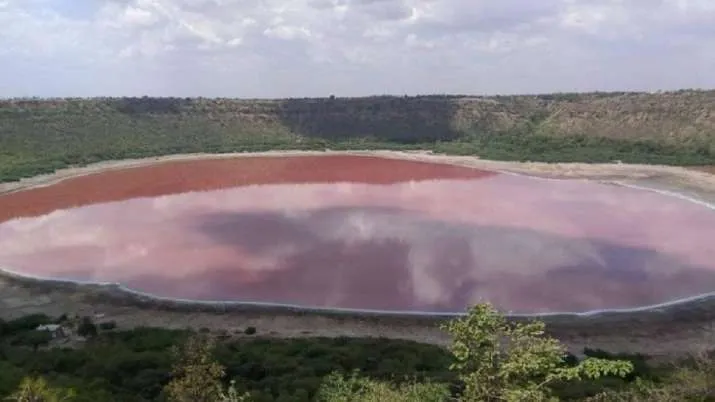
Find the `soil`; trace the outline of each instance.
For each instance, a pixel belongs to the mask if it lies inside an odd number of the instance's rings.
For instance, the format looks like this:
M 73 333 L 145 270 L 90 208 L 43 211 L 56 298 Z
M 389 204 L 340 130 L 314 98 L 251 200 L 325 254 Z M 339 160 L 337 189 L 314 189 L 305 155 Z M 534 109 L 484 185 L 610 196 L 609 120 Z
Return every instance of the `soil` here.
M 339 315 L 311 312 L 285 311 L 271 311 L 264 309 L 215 307 L 211 308 L 189 305 L 176 306 L 139 298 L 100 286 L 63 285 L 52 282 L 39 282 L 5 275 L 0 278 L 0 317 L 5 319 L 38 312 L 58 316 L 64 313 L 82 315 L 104 314 L 105 320 L 115 320 L 119 327 L 156 326 L 171 328 L 208 328 L 236 333 L 249 326 L 257 327 L 259 336 L 292 337 L 315 336 L 364 336 L 406 339 L 441 345 L 449 343 L 449 337 L 437 327 L 440 320 L 422 317 L 400 316 Z M 642 353 L 659 356 L 675 356 L 699 351 L 711 345 L 715 320 L 715 301 L 707 299 L 670 307 L 640 312 L 602 314 L 586 316 L 566 316 L 544 317 L 550 332 L 565 343 L 574 352 L 579 352 L 583 347 L 598 348 L 614 352 Z M 382 151 L 366 152 L 275 152 L 240 155 L 249 158 L 253 156 L 361 155 L 410 160 L 417 162 L 436 162 L 486 170 L 505 171 L 539 176 L 616 182 L 679 192 L 708 203 L 715 202 L 715 176 L 707 172 L 715 169 L 704 167 L 689 169 L 677 167 L 616 164 L 557 164 L 486 161 L 475 158 L 434 155 L 427 152 L 411 153 Z M 118 161 L 62 170 L 52 174 L 0 185 L 0 194 L 23 190 L 36 191 L 66 180 L 68 202 L 83 202 L 81 187 L 71 187 L 72 179 L 109 171 L 121 176 L 123 169 L 151 164 L 160 170 L 164 162 L 233 158 L 239 155 L 180 155 L 140 160 Z M 31 214 L 42 213 L 42 208 L 26 213 Z M 92 197 L 112 195 L 91 194 Z M 297 171 L 289 168 L 283 172 Z

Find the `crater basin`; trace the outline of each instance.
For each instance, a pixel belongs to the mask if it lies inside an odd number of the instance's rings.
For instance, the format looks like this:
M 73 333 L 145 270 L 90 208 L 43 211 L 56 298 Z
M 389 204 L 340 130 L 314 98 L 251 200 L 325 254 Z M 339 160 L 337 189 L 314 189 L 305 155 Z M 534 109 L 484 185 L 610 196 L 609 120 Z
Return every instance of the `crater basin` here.
M 85 281 L 117 282 L 129 288 L 159 296 L 192 300 L 268 302 L 313 307 L 440 313 L 462 312 L 469 305 L 486 300 L 507 313 L 581 312 L 646 306 L 715 291 L 715 213 L 706 206 L 650 191 L 582 180 L 551 180 L 430 163 L 362 156 L 298 156 L 294 157 L 248 157 L 167 163 L 105 172 L 65 180 L 54 185 L 0 196 L 0 267 L 25 275 Z

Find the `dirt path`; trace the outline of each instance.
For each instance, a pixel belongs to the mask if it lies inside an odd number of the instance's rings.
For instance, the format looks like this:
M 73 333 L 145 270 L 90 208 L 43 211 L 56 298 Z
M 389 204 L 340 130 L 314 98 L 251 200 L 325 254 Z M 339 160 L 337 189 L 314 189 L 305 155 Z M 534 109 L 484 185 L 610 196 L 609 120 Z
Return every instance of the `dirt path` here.
M 158 326 L 171 328 L 204 327 L 239 334 L 245 327 L 254 326 L 261 335 L 283 337 L 320 336 L 368 336 L 407 339 L 442 345 L 450 341 L 433 320 L 414 318 L 335 316 L 311 314 L 245 311 L 205 312 L 186 310 L 177 311 L 156 307 L 139 306 L 116 298 L 108 298 L 94 288 L 57 287 L 46 284 L 33 284 L 0 276 L 0 318 L 10 318 L 37 312 L 58 316 L 65 313 L 83 315 L 104 314 L 105 319 L 115 320 L 122 329 L 140 326 Z M 425 152 L 353 151 L 349 152 L 271 152 L 248 154 L 207 154 L 177 155 L 144 159 L 104 162 L 79 168 L 63 169 L 53 174 L 40 176 L 13 183 L 0 184 L 0 194 L 53 184 L 69 178 L 107 171 L 167 162 L 240 157 L 322 155 L 330 154 L 361 155 L 434 162 L 547 177 L 613 181 L 677 192 L 710 203 L 715 203 L 715 176 L 702 170 L 665 166 L 614 164 L 557 164 L 490 161 L 469 157 L 437 155 Z M 654 355 L 675 355 L 699 350 L 712 344 L 715 319 L 715 302 L 707 301 L 660 311 L 593 317 L 559 317 L 548 320 L 550 331 L 577 353 L 585 346 L 613 351 L 639 352 Z

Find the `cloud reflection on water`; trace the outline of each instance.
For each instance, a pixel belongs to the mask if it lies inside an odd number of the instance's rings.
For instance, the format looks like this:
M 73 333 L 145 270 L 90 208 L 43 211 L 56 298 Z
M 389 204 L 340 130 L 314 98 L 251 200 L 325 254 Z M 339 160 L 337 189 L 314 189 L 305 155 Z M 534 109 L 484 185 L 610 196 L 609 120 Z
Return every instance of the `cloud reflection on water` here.
M 398 310 L 460 311 L 467 305 L 485 299 L 504 309 L 519 312 L 575 311 L 638 306 L 715 290 L 715 252 L 708 239 L 715 238 L 715 214 L 700 206 L 650 192 L 582 181 L 543 181 L 517 176 L 500 175 L 476 180 L 436 180 L 384 185 L 349 183 L 327 184 L 260 185 L 121 201 L 54 212 L 43 217 L 16 219 L 0 224 L 0 264 L 35 275 L 119 282 L 136 289 L 164 296 L 199 299 L 252 300 L 320 306 Z

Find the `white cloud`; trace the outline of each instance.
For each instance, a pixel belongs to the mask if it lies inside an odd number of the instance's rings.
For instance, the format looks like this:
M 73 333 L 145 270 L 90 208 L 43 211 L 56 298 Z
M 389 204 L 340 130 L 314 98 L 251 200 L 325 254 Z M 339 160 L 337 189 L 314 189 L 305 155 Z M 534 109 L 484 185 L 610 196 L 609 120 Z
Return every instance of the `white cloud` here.
M 157 14 L 149 10 L 137 7 L 131 6 L 127 6 L 120 15 L 119 19 L 120 25 L 127 25 L 150 26 L 158 22 L 159 18 Z
M 0 90 L 3 95 L 151 95 L 260 97 L 370 94 L 379 93 L 513 93 L 582 90 L 641 90 L 715 86 L 715 6 L 711 0 L 291 0 L 107 0 L 95 2 L 76 2 L 68 0 L 0 0 Z

